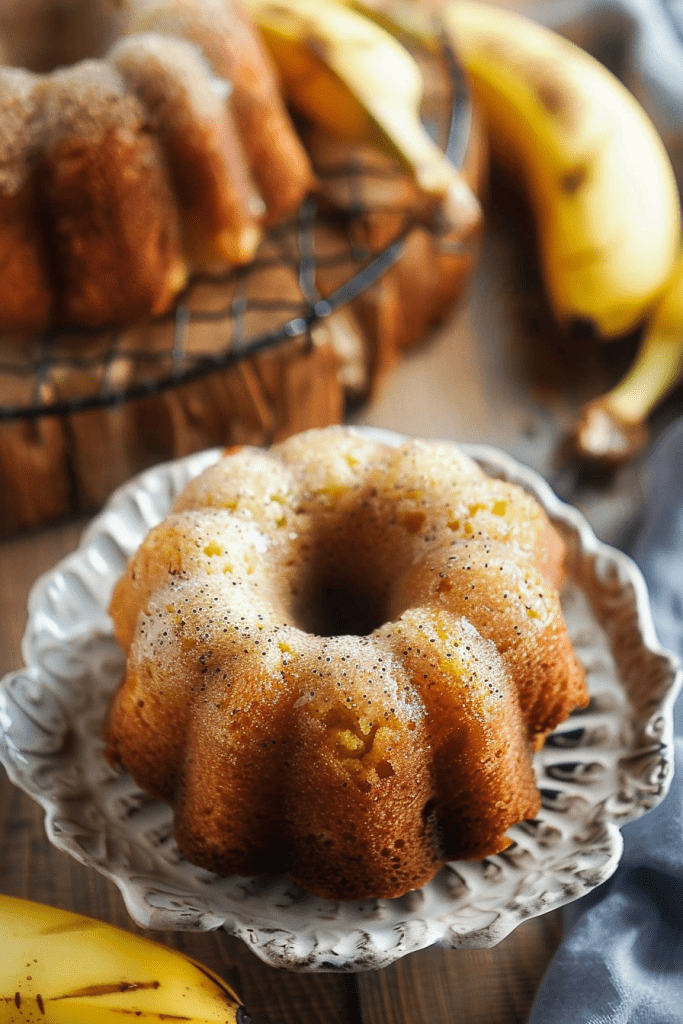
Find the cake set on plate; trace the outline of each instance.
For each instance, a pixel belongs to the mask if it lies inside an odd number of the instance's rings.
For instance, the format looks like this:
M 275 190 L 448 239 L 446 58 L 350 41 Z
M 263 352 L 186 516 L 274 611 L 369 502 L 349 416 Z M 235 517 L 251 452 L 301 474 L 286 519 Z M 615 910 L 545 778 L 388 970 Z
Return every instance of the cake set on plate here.
M 295 436 L 272 449 L 210 450 L 151 469 L 118 490 L 86 532 L 78 550 L 39 581 L 32 593 L 23 670 L 6 677 L 0 698 L 5 729 L 0 754 L 10 777 L 45 806 L 51 841 L 116 881 L 135 921 L 150 928 L 228 929 L 270 964 L 301 970 L 375 969 L 430 944 L 491 946 L 523 921 L 578 897 L 611 876 L 621 854 L 620 826 L 658 804 L 668 789 L 672 768 L 672 705 L 680 681 L 676 661 L 656 643 L 643 578 L 629 558 L 598 541 L 581 515 L 558 500 L 540 477 L 496 450 L 414 440 L 370 429 L 331 427 Z
M 302 886 L 331 900 L 397 897 L 426 883 L 449 860 L 487 857 L 508 847 L 507 828 L 537 814 L 540 806 L 530 755 L 557 724 L 588 701 L 583 674 L 566 631 L 556 588 L 564 576 L 564 544 L 535 500 L 517 486 L 490 478 L 451 445 L 414 441 L 397 449 L 333 427 L 297 436 L 266 452 L 246 448 L 225 457 L 187 486 L 166 518 L 142 543 L 116 588 L 110 608 L 118 641 L 128 653 L 124 685 L 117 696 L 107 728 L 109 758 L 129 769 L 145 791 L 174 805 L 176 838 L 186 858 L 223 875 L 288 872 Z

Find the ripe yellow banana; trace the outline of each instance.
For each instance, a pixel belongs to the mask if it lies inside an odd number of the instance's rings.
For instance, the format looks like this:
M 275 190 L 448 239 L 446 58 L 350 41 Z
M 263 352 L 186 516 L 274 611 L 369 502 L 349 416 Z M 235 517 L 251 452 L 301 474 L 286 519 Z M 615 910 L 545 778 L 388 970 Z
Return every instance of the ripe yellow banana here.
M 42 1021 L 46 1024 L 96 1024 L 100 1021 L 169 1020 L 223 1024 L 248 1024 L 249 1020 L 237 996 L 217 975 L 185 956 L 158 943 L 92 919 L 30 901 L 0 896 L 0 1022 Z
M 336 0 L 247 0 L 247 9 L 259 29 L 279 71 L 284 94 L 293 107 L 334 136 L 378 146 L 410 167 L 421 190 L 446 201 L 451 222 L 470 225 L 480 218 L 480 206 L 474 194 L 420 122 L 419 109 L 425 84 L 418 63 L 392 35 L 368 18 Z
M 519 14 L 471 0 L 450 0 L 442 13 L 444 25 L 465 68 L 488 125 L 492 155 L 513 169 L 526 189 L 536 223 L 540 259 L 549 300 L 560 323 L 588 322 L 603 339 L 618 337 L 636 328 L 647 316 L 672 273 L 677 254 L 680 226 L 679 197 L 670 161 L 656 129 L 632 95 L 603 65 L 556 33 Z
M 636 454 L 644 445 L 647 439 L 647 417 L 677 382 L 683 370 L 683 253 L 679 258 L 672 277 L 656 307 L 651 320 L 645 329 L 635 360 L 624 378 L 610 391 L 587 404 L 579 415 L 574 431 L 575 445 L 582 455 L 613 465 L 620 463 Z

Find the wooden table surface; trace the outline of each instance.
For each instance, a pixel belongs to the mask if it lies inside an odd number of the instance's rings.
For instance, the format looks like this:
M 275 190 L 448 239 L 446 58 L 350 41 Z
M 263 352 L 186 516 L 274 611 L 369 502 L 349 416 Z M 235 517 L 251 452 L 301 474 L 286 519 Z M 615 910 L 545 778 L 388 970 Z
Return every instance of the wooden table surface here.
M 553 326 L 539 290 L 523 217 L 499 195 L 491 219 L 481 263 L 467 295 L 449 320 L 424 347 L 408 356 L 388 379 L 374 403 L 353 418 L 413 434 L 494 443 L 544 473 L 561 495 L 579 505 L 604 539 L 622 545 L 637 519 L 643 484 L 641 459 L 611 477 L 587 471 L 564 456 L 562 440 L 577 406 L 616 377 L 633 352 L 628 342 L 610 348 L 563 338 Z M 241 994 L 255 1024 L 457 1024 L 521 1024 L 526 1020 L 541 977 L 561 937 L 561 916 L 555 912 L 525 923 L 493 949 L 477 951 L 430 949 L 418 952 L 381 971 L 348 975 L 288 973 L 265 965 L 239 941 L 221 933 L 156 935 L 220 972 Z M 0 892 L 30 898 L 98 917 L 135 931 L 115 885 L 51 846 L 44 832 L 42 812 L 36 804 L 10 784 L 2 772 L 0 779 Z M 0 543 L 0 675 L 19 667 L 28 591 L 35 579 L 76 546 L 84 522 L 69 522 Z M 652 427 L 655 435 L 681 410 L 680 394 L 665 404 Z

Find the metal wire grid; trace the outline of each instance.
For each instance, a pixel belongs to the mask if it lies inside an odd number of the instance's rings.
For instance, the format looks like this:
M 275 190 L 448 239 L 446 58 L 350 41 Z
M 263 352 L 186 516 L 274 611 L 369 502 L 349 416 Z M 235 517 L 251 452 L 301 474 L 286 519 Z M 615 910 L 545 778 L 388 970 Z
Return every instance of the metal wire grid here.
M 381 176 L 383 172 L 358 160 L 318 171 L 328 182 L 336 177 L 348 181 L 353 196 L 344 211 L 322 212 L 314 196 L 307 197 L 294 220 L 274 227 L 261 254 L 246 267 L 196 274 L 172 310 L 152 323 L 113 330 L 56 332 L 19 345 L 0 339 L 0 389 L 11 396 L 0 408 L 0 421 L 28 420 L 50 415 L 60 416 L 146 397 L 225 369 L 241 360 L 297 339 L 310 342 L 313 326 L 359 296 L 401 258 L 405 237 L 414 225 L 407 219 L 393 240 L 374 253 L 354 236 L 354 225 L 373 211 L 355 184 L 365 175 Z M 428 103 L 424 124 L 457 167 L 462 166 L 468 141 L 471 117 L 470 98 L 462 72 L 447 41 L 437 59 L 446 89 L 446 102 Z M 346 249 L 322 256 L 316 250 L 316 230 L 326 218 L 344 233 Z M 258 292 L 259 276 L 276 268 L 287 271 L 298 287 L 273 296 Z M 322 298 L 316 284 L 319 271 L 335 266 L 348 269 L 348 278 L 329 294 Z M 202 344 L 202 332 L 211 331 L 211 344 Z

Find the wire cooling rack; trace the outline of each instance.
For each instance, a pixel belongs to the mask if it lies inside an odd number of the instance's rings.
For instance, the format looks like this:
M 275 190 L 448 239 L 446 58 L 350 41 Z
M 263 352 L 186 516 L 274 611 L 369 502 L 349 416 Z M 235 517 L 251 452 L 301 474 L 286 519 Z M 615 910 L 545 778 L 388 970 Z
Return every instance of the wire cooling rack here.
M 271 229 L 254 262 L 245 267 L 196 274 L 171 311 L 153 322 L 100 331 L 56 331 L 42 337 L 17 341 L 0 337 L 0 422 L 60 416 L 146 397 L 216 372 L 263 351 L 293 342 L 310 343 L 313 326 L 362 294 L 402 257 L 406 237 L 416 222 L 409 206 L 392 210 L 375 208 L 376 184 L 381 183 L 395 194 L 406 172 L 390 164 L 369 162 L 357 151 L 340 162 L 314 166 L 321 184 L 320 195 L 307 197 L 294 218 Z M 439 54 L 415 54 L 425 73 L 426 90 L 421 112 L 424 125 L 456 166 L 462 167 L 470 132 L 472 110 L 466 83 L 451 48 L 445 41 Z M 395 234 L 377 248 L 357 229 L 379 212 L 394 216 Z M 326 272 L 337 285 L 323 296 L 318 290 L 318 277 Z M 342 204 L 327 201 L 324 196 L 344 195 Z M 321 248 L 321 235 L 327 239 L 326 248 Z

